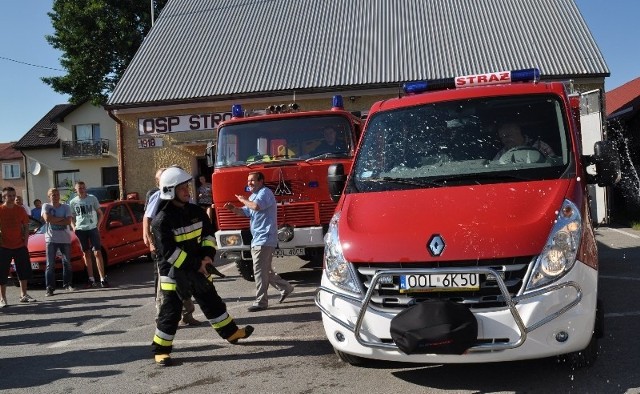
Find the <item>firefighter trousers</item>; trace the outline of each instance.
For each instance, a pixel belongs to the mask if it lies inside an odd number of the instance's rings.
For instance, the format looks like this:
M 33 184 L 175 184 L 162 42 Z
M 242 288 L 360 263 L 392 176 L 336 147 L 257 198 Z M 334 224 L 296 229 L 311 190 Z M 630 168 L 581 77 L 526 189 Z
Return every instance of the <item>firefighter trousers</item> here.
M 152 345 L 154 354 L 171 354 L 172 344 L 182 315 L 183 301 L 179 295 L 175 280 L 167 276 L 159 276 L 162 299 L 158 316 L 156 329 Z M 201 273 L 196 273 L 189 275 L 192 294 L 211 325 L 222 338 L 227 339 L 239 329 L 233 319 L 227 312 L 225 303 L 221 299 L 212 283 L 207 280 Z

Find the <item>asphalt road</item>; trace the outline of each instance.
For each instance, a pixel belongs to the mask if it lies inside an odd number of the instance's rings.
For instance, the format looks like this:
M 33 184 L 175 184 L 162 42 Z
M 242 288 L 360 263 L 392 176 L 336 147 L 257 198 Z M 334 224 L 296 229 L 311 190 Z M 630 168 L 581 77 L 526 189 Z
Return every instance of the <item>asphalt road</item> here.
M 389 393 L 429 392 L 472 393 L 496 392 L 513 393 L 543 392 L 548 393 L 640 393 L 640 342 L 636 333 L 640 323 L 640 232 L 627 229 L 601 228 L 597 230 L 601 271 L 600 290 L 605 306 L 605 336 L 600 342 L 600 355 L 595 365 L 589 369 L 573 370 L 551 359 L 522 362 L 476 365 L 421 365 L 375 362 L 366 367 L 354 367 L 340 362 L 325 338 L 318 311 L 313 302 L 314 292 L 319 283 L 320 271 L 308 268 L 298 258 L 276 259 L 276 269 L 297 288 L 284 304 L 277 304 L 278 294 L 271 288 L 271 307 L 264 312 L 250 313 L 246 310 L 253 300 L 255 286 L 239 277 L 233 265 L 221 265 L 220 269 L 230 276 L 215 281 L 217 289 L 226 301 L 229 311 L 240 325 L 253 324 L 257 331 L 244 343 L 233 346 L 220 339 L 210 326 L 180 327 L 176 337 L 173 356 L 178 365 L 168 368 L 157 367 L 153 362 L 150 346 L 154 330 L 155 311 L 152 284 L 152 264 L 143 259 L 111 268 L 108 272 L 112 288 L 83 290 L 72 293 L 59 292 L 53 297 L 45 298 L 43 286 L 33 286 L 29 293 L 39 300 L 36 304 L 18 304 L 19 289 L 10 285 L 8 292 L 10 307 L 0 310 L 0 390 L 4 393 L 166 393 L 177 392 L 200 393 L 211 392 L 236 393 Z M 195 317 L 205 320 L 198 308 Z

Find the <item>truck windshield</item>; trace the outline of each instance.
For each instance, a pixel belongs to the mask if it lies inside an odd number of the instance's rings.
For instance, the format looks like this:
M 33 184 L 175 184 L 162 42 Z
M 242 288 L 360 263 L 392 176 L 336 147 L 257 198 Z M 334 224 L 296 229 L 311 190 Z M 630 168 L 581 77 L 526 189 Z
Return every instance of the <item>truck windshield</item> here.
M 550 94 L 524 96 L 494 97 L 433 103 L 376 113 L 369 121 L 354 165 L 353 180 L 356 190 L 363 191 L 433 187 L 449 185 L 476 184 L 559 178 L 565 172 L 570 161 L 570 142 L 567 131 L 562 102 Z
M 216 153 L 215 167 L 246 165 L 289 160 L 311 160 L 332 157 L 347 157 L 352 155 L 354 145 L 353 128 L 348 117 L 334 115 L 309 116 L 290 118 L 266 119 L 226 125 L 220 128 L 218 135 L 218 143 Z

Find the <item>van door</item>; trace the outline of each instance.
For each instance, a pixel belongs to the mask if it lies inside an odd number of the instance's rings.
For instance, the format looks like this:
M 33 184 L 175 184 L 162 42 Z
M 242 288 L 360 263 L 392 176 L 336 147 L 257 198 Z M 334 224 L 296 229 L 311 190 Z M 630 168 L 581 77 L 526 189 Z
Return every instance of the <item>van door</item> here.
M 580 117 L 581 127 L 582 149 L 584 155 L 590 155 L 594 154 L 594 143 L 604 139 L 602 115 L 602 104 L 601 91 L 597 89 L 580 94 Z M 590 199 L 590 206 L 592 221 L 597 224 L 603 223 L 607 223 L 609 219 L 609 202 L 607 194 L 608 190 L 595 184 L 591 184 L 587 186 Z M 593 170 L 590 166 L 587 171 L 592 174 Z

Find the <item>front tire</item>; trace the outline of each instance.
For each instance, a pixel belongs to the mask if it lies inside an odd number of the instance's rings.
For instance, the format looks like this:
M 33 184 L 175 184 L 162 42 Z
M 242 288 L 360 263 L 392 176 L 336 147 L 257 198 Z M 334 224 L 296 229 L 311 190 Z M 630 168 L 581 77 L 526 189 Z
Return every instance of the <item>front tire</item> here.
M 596 309 L 596 319 L 592 336 L 590 341 L 586 348 L 577 352 L 566 354 L 564 361 L 573 369 L 579 369 L 591 367 L 594 364 L 598 357 L 599 349 L 598 339 L 603 337 L 604 333 L 604 313 L 602 301 L 598 298 Z
M 349 364 L 355 366 L 361 366 L 366 364 L 367 360 L 361 357 L 342 352 L 334 348 L 334 351 L 338 357 L 341 361 Z
M 245 280 L 252 282 L 256 281 L 255 280 L 253 268 L 253 263 L 252 261 L 244 260 L 237 260 L 236 263 L 236 267 L 237 267 L 240 274 Z

